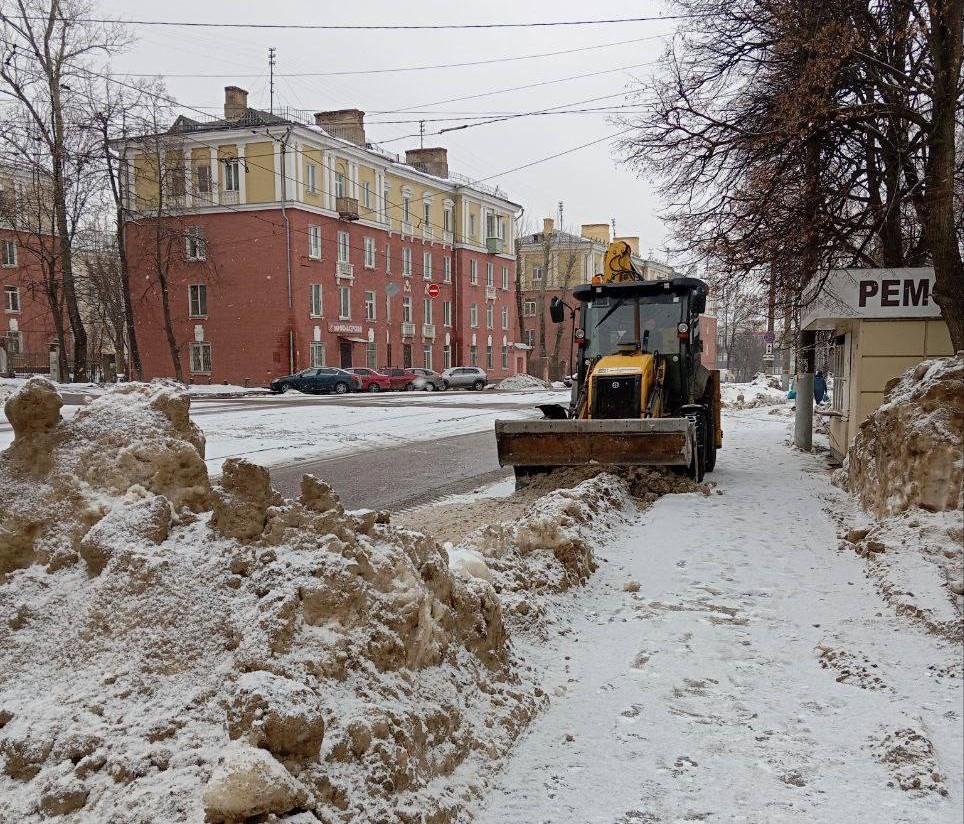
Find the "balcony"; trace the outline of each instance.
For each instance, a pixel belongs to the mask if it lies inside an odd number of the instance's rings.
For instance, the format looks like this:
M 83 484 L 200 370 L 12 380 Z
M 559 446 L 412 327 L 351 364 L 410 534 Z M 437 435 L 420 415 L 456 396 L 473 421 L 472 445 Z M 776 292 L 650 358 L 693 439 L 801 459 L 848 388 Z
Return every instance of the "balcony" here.
M 415 333 L 415 324 L 410 322 L 401 322 L 401 332 L 403 337 L 414 337 Z
M 348 221 L 355 221 L 359 219 L 359 208 L 357 199 L 348 197 L 336 197 L 336 209 L 340 219 Z
M 219 194 L 219 204 L 228 206 L 240 204 L 240 191 L 234 190 L 227 191 L 223 190 Z
M 436 332 L 434 324 L 423 324 L 422 329 L 422 337 L 425 339 L 434 340 Z
M 496 292 L 496 288 L 493 286 L 485 286 L 485 299 L 488 301 L 492 301 L 496 300 L 497 293 Z
M 407 235 L 413 237 L 413 228 L 411 222 L 401 221 L 401 235 Z
M 337 261 L 336 276 L 340 278 L 353 278 L 353 266 L 351 263 L 344 261 Z
M 443 244 L 454 245 L 454 232 L 447 230 L 443 232 Z
M 505 242 L 502 238 L 496 237 L 488 237 L 486 240 L 486 248 L 488 253 L 492 254 L 503 253 L 505 250 Z
M 423 240 L 434 240 L 434 229 L 430 226 L 423 225 L 421 231 Z

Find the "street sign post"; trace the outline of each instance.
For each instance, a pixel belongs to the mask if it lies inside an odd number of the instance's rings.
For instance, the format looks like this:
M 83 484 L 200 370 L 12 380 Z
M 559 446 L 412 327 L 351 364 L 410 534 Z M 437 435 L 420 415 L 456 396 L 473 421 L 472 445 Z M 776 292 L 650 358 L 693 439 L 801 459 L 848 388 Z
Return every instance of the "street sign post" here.
M 428 297 L 434 298 L 438 297 L 440 293 L 440 288 L 438 284 L 432 283 L 428 285 L 427 290 Z

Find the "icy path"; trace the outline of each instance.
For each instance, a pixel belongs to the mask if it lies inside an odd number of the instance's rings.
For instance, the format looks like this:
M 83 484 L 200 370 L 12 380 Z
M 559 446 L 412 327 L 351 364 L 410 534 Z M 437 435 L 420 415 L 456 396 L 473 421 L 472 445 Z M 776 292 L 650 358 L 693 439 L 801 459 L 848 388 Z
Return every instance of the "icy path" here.
M 483 824 L 634 824 L 704 820 L 720 822 L 836 822 L 877 824 L 961 821 L 962 727 L 960 651 L 896 618 L 865 579 L 862 558 L 836 549 L 835 527 L 823 509 L 834 499 L 819 459 L 787 450 L 787 422 L 754 410 L 729 416 L 727 444 L 714 477 L 723 495 L 665 496 L 602 555 L 608 559 L 576 602 L 571 631 L 550 647 L 523 651 L 546 670 L 545 686 L 553 702 L 509 760 L 474 820 Z M 877 758 L 885 734 L 913 728 L 934 742 L 934 764 L 923 750 L 887 766 Z M 932 784 L 931 771 L 944 772 L 948 799 L 934 791 L 908 792 L 888 785 L 897 769 L 904 778 Z M 958 677 L 934 674 L 936 669 L 957 661 Z M 622 591 L 629 579 L 641 583 L 638 594 Z

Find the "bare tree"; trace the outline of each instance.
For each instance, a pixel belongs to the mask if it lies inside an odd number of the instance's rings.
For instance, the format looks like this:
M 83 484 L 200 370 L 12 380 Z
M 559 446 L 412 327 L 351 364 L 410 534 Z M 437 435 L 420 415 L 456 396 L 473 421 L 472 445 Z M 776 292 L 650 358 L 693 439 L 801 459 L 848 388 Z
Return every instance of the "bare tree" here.
M 0 7 L 0 33 L 6 49 L 0 65 L 0 82 L 4 91 L 19 103 L 20 117 L 3 131 L 2 142 L 19 147 L 18 153 L 26 155 L 30 140 L 36 140 L 45 150 L 44 162 L 48 170 L 54 229 L 59 245 L 59 265 L 64 301 L 73 337 L 75 381 L 87 379 L 87 336 L 80 309 L 73 269 L 72 243 L 86 199 L 74 186 L 89 181 L 93 157 L 88 124 L 78 121 L 77 114 L 86 110 L 85 102 L 91 96 L 92 60 L 108 57 L 126 45 L 127 36 L 120 24 L 91 22 L 92 6 L 81 0 L 13 0 Z

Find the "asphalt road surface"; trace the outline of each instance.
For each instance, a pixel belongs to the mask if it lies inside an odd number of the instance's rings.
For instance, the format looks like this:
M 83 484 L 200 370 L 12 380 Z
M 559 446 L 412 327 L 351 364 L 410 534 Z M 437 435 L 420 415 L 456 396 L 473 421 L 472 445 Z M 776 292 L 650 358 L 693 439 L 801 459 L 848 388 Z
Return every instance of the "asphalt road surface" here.
M 329 483 L 348 509 L 368 509 L 399 510 L 425 503 L 447 495 L 467 491 L 486 483 L 497 481 L 511 474 L 511 470 L 499 468 L 494 432 L 487 431 L 377 449 L 352 454 L 320 459 L 311 459 L 291 465 L 272 467 L 272 485 L 288 498 L 298 495 L 303 474 L 310 473 Z

